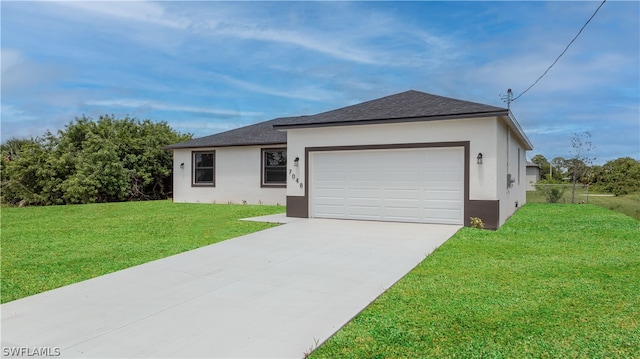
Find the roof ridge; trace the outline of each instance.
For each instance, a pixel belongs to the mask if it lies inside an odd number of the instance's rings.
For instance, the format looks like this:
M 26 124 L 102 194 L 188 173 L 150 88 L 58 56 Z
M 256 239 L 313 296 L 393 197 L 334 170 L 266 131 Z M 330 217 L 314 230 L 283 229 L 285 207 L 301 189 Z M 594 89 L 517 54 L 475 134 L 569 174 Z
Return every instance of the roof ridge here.
M 366 109 L 377 104 L 384 104 L 383 108 L 388 109 L 392 105 L 396 106 L 395 111 L 390 112 L 411 112 L 409 107 L 424 107 L 425 102 L 436 102 L 435 106 L 431 106 L 443 111 L 443 107 L 452 108 L 451 103 L 456 103 L 460 107 L 471 107 L 476 109 L 467 109 L 463 111 L 455 111 L 455 114 L 474 113 L 481 113 L 495 111 L 508 111 L 508 109 L 491 105 L 444 96 L 411 89 L 406 91 L 338 108 L 314 114 L 306 117 L 305 122 L 311 121 L 336 114 L 340 114 L 344 117 L 358 110 Z M 425 117 L 437 115 L 448 115 L 453 113 L 447 113 L 437 110 L 438 113 L 427 114 L 418 112 L 410 115 L 389 116 L 388 113 L 382 113 L 379 111 L 371 111 L 383 116 L 364 116 L 360 114 L 361 118 L 350 118 L 349 122 L 362 120 L 388 118 L 402 118 Z M 399 103 L 394 103 L 394 99 L 398 102 L 406 102 L 406 107 L 398 108 Z M 320 121 L 323 122 L 336 122 L 334 121 Z M 421 112 L 429 112 L 424 109 Z M 422 106 L 417 105 L 419 102 Z M 335 121 L 340 122 L 340 120 Z

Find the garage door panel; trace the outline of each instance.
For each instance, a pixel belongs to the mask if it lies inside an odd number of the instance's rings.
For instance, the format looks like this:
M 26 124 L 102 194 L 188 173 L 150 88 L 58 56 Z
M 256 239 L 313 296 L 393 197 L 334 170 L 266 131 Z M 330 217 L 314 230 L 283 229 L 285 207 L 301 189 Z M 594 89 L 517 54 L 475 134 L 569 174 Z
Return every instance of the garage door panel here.
M 343 188 L 320 188 L 315 190 L 316 194 L 318 198 L 337 198 L 342 199 L 344 198 L 346 194 L 346 190 Z
M 401 222 L 418 222 L 420 219 L 420 210 L 413 208 L 406 208 L 386 207 L 385 210 L 385 214 L 388 219 Z
M 424 183 L 423 188 L 427 191 L 434 192 L 441 191 L 445 192 L 452 191 L 458 192 L 463 185 L 461 182 L 447 181 L 441 181 L 435 182 L 428 182 Z
M 373 170 L 362 168 L 354 168 L 346 174 L 349 181 L 379 182 L 382 171 L 378 170 Z
M 344 205 L 333 205 L 324 204 L 316 206 L 316 216 L 324 218 L 342 218 L 346 215 L 346 211 Z
M 352 191 L 354 191 L 362 189 L 374 189 L 379 190 L 381 187 L 381 183 L 377 181 L 348 181 L 344 183 L 341 185 L 346 186 L 347 190 Z
M 444 190 L 440 191 L 434 190 L 425 190 L 422 197 L 426 200 L 453 200 L 460 201 L 459 194 L 457 191 L 449 190 Z
M 349 193 L 349 198 L 380 198 L 382 194 L 383 191 L 378 188 L 355 188 L 357 189 L 352 189 L 348 191 Z
M 420 187 L 418 186 L 424 185 L 424 183 L 420 181 L 409 181 L 401 179 L 399 179 L 395 181 L 387 181 L 382 183 L 380 187 L 387 189 L 396 189 L 400 190 L 409 189 L 414 189 Z
M 384 198 L 388 200 L 417 200 L 419 198 L 420 192 L 418 189 L 410 188 L 405 189 L 384 189 Z
M 382 214 L 382 210 L 380 207 L 356 206 L 351 206 L 347 208 L 345 219 L 373 220 L 377 220 Z
M 442 178 L 452 179 L 456 179 L 454 182 L 459 183 L 462 181 L 456 180 L 461 177 L 463 174 L 456 171 L 441 171 L 437 172 L 433 171 L 432 172 L 424 173 L 420 180 L 423 182 L 433 183 L 438 182 L 443 182 Z
M 433 201 L 427 200 L 422 202 L 423 206 L 423 208 L 428 209 L 446 209 L 457 210 L 461 207 L 461 202 L 457 201 L 451 201 L 435 200 Z
M 394 183 L 397 181 L 409 182 L 416 183 L 422 181 L 422 177 L 421 171 L 417 170 L 404 171 L 401 169 L 397 169 L 393 170 L 389 170 L 381 173 L 380 178 L 382 182 L 390 182 Z
M 382 199 L 376 198 L 363 198 L 349 197 L 345 202 L 347 206 L 374 206 L 381 207 L 384 205 L 384 201 Z
M 431 222 L 434 223 L 459 224 L 454 218 L 461 214 L 460 211 L 454 210 L 427 210 L 425 213 L 425 218 Z
M 408 208 L 418 210 L 422 207 L 419 200 L 411 200 L 409 201 L 396 199 L 398 200 L 384 200 L 385 208 L 387 208 L 391 210 L 396 209 Z
M 464 171 L 463 148 L 436 148 L 322 152 L 312 153 L 310 157 L 310 209 L 312 217 L 359 219 L 432 223 L 449 223 L 462 224 L 463 220 Z
M 324 183 L 325 181 L 328 182 L 340 182 L 340 183 L 344 182 L 345 178 L 344 177 L 345 175 L 344 170 L 335 170 L 335 169 L 330 171 L 328 170 L 318 171 L 318 172 L 313 174 L 315 175 L 318 180 Z

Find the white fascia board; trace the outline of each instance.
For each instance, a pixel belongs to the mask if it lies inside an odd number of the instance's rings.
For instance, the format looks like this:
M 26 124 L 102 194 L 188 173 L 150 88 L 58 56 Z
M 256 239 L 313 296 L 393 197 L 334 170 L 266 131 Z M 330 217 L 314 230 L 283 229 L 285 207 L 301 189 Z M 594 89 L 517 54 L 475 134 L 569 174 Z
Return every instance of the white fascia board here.
M 531 142 L 527 136 L 511 111 L 509 111 L 508 116 L 499 116 L 509 127 L 513 129 L 515 134 L 524 145 L 526 151 L 533 150 L 533 146 Z

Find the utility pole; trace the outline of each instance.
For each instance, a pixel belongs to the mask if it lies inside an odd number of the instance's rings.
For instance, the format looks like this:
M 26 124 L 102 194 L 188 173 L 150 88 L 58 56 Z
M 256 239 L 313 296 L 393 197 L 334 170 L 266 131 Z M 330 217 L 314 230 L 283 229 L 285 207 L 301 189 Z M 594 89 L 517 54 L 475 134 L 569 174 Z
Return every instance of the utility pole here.
M 500 97 L 502 101 L 507 103 L 507 107 L 510 111 L 510 104 L 513 100 L 513 94 L 511 89 L 509 88 L 506 95 L 500 95 Z

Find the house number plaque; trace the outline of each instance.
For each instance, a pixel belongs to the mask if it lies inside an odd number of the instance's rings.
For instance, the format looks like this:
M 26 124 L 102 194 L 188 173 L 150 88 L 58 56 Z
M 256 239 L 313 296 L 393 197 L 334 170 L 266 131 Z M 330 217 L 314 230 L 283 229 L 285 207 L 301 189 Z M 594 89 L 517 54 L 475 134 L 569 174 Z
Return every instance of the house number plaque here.
M 289 169 L 289 174 L 291 174 L 291 177 L 293 181 L 294 179 L 296 183 L 299 183 L 301 190 L 304 186 L 303 187 L 303 183 L 300 182 L 299 177 L 298 179 L 294 173 L 292 173 L 292 169 Z

